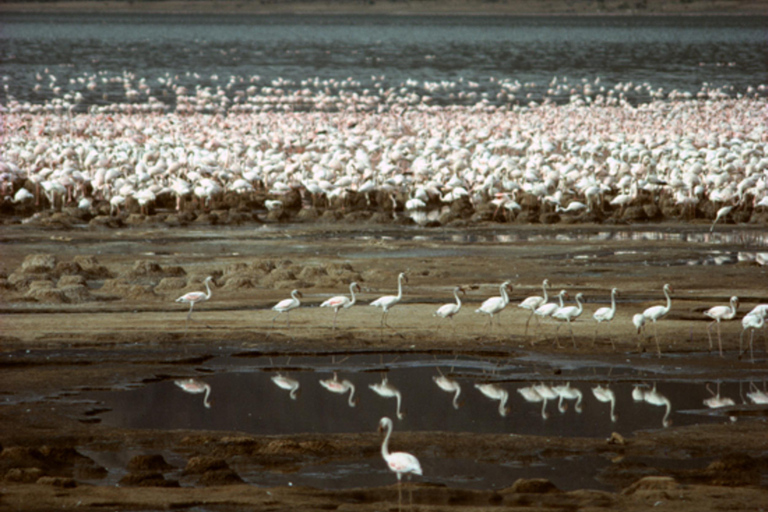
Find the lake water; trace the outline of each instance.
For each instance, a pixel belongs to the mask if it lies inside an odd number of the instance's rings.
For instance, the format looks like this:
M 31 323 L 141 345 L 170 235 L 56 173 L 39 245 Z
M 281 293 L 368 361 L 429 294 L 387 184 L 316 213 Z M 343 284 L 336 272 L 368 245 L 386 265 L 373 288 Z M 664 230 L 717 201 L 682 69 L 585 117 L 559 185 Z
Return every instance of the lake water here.
M 124 80 L 138 85 L 143 78 L 153 97 L 172 105 L 176 86 L 220 88 L 231 100 L 251 86 L 310 91 L 342 89 L 357 93 L 395 89 L 430 96 L 437 104 L 475 104 L 480 98 L 492 103 L 525 103 L 549 96 L 558 102 L 568 101 L 569 92 L 589 82 L 595 91 L 614 89 L 617 84 L 633 84 L 623 92 L 632 102 L 648 101 L 653 90 L 698 92 L 706 84 L 723 88 L 730 94 L 745 93 L 763 83 L 768 75 L 768 48 L 765 29 L 768 17 L 750 16 L 577 16 L 477 16 L 367 16 L 227 15 L 5 14 L 0 32 L 0 56 L 6 95 L 24 102 L 43 103 L 60 94 L 81 92 L 83 105 L 125 101 Z M 97 77 L 98 89 L 87 89 L 88 77 Z

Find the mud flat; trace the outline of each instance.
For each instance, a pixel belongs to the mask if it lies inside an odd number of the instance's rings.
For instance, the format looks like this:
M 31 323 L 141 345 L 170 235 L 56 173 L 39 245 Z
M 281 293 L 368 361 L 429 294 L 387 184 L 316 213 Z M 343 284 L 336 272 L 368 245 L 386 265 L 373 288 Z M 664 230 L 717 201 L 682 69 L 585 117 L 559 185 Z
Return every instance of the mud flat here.
M 6 225 L 2 232 L 3 396 L 0 411 L 0 502 L 9 509 L 46 510 L 86 505 L 96 510 L 218 509 L 396 510 L 397 482 L 381 461 L 377 419 L 395 415 L 394 402 L 375 397 L 365 384 L 387 375 L 403 389 L 406 416 L 396 423 L 391 448 L 418 455 L 425 473 L 408 484 L 417 510 L 563 507 L 638 510 L 657 506 L 687 511 L 768 507 L 765 408 L 750 398 L 763 390 L 766 365 L 765 331 L 755 333 L 754 362 L 739 353 L 742 316 L 756 304 L 766 303 L 766 266 L 759 264 L 768 244 L 764 231 L 740 226 L 701 226 L 672 223 L 634 226 L 484 226 L 434 229 L 376 224 L 209 226 L 178 228 L 144 225 L 126 229 L 69 229 Z M 585 295 L 584 314 L 571 326 L 532 322 L 526 334 L 527 313 L 515 307 L 527 296 L 540 294 L 542 279 L 551 281 L 550 295 L 562 289 Z M 545 406 L 548 419 L 539 416 L 539 405 L 525 403 L 515 389 L 538 383 L 566 384 L 584 392 L 584 413 Z M 454 410 L 449 396 L 434 386 L 426 406 L 415 406 L 418 382 L 406 380 L 410 371 L 428 371 L 452 376 L 464 385 L 465 404 Z M 213 419 L 232 411 L 259 419 L 266 409 L 273 416 L 319 413 L 316 426 L 284 433 L 262 431 L 263 425 Z M 726 304 L 733 294 L 742 300 L 735 320 L 721 324 L 724 357 L 708 347 L 706 308 Z M 236 379 L 269 377 L 280 373 L 300 380 L 304 392 L 294 400 L 278 388 L 256 398 Z M 638 336 L 631 315 L 664 301 L 663 284 L 673 288 L 671 312 L 657 324 L 661 355 L 657 358 L 653 325 Z M 512 281 L 511 303 L 491 329 L 475 310 L 508 279 Z M 336 374 L 358 384 L 360 401 L 350 408 L 345 398 L 319 394 L 317 381 Z M 362 286 L 357 305 L 339 313 L 337 331 L 332 330 L 332 312 L 318 307 L 326 298 L 346 292 L 353 280 Z M 663 407 L 633 403 L 632 385 L 669 392 L 672 424 L 662 426 Z M 381 328 L 381 311 L 367 305 L 381 295 L 396 293 L 398 272 L 408 273 L 402 302 L 391 310 L 387 327 Z M 509 413 L 503 415 L 471 385 L 482 380 L 510 391 Z M 214 276 L 211 300 L 197 304 L 188 323 L 186 306 L 173 301 L 182 294 L 202 288 L 206 275 Z M 431 316 L 459 284 L 464 287 L 463 308 L 450 324 Z M 189 377 L 213 384 L 211 408 L 203 407 L 203 396 L 182 394 L 171 382 Z M 618 419 L 614 422 L 589 390 L 600 384 L 616 391 Z M 595 329 L 592 312 L 609 304 L 611 287 L 619 288 L 616 319 Z M 276 319 L 271 307 L 294 289 L 303 291 L 302 307 Z M 149 400 L 141 410 L 119 406 L 119 398 L 137 394 Z M 733 405 L 707 410 L 702 402 L 716 394 L 733 398 Z M 479 411 L 476 431 L 451 426 Z M 471 462 L 486 472 L 474 482 L 462 468 Z M 558 467 L 588 474 L 587 480 L 561 477 Z M 487 483 L 489 473 L 510 474 L 509 481 Z M 639 427 L 628 424 L 631 411 L 640 411 Z M 672 389 L 695 390 L 687 402 Z M 326 484 L 310 483 L 312 473 L 323 473 Z M 445 421 L 426 420 L 437 412 Z

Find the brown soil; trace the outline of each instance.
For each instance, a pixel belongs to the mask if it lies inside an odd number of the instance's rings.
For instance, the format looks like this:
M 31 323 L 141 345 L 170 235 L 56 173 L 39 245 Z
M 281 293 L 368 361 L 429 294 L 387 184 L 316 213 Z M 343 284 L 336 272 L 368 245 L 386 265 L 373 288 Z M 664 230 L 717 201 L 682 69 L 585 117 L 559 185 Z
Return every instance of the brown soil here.
M 276 354 L 342 352 L 348 350 L 476 354 L 507 359 L 528 351 L 620 360 L 640 351 L 655 351 L 652 328 L 637 338 L 629 321 L 633 314 L 662 301 L 661 286 L 669 282 L 674 289 L 672 312 L 657 325 L 663 356 L 638 358 L 638 363 L 678 369 L 682 376 L 691 368 L 683 355 L 708 349 L 704 309 L 741 297 L 740 317 L 756 303 L 766 302 L 767 269 L 754 263 L 701 265 L 710 255 L 761 250 L 762 234 L 722 227 L 710 238 L 707 228 L 668 225 L 634 227 L 521 227 L 419 230 L 370 225 L 363 228 L 350 226 L 201 229 L 52 230 L 6 225 L 2 235 L 3 257 L 0 270 L 3 392 L 7 402 L 0 409 L 0 509 L 46 510 L 85 506 L 98 510 L 211 509 L 287 510 L 396 510 L 397 487 L 375 487 L 333 491 L 304 488 L 261 488 L 243 484 L 231 461 L 290 471 L 304 463 L 365 458 L 377 454 L 381 437 L 373 431 L 368 434 L 257 436 L 236 432 L 162 431 L 120 429 L 82 420 L 88 405 L 61 400 L 61 393 L 136 383 L 161 375 L 192 373 L 220 347 Z M 529 436 L 396 432 L 397 449 L 441 457 L 497 462 L 524 461 L 534 452 L 546 458 L 599 456 L 611 459 L 619 493 L 585 490 L 562 492 L 546 481 L 521 480 L 500 491 L 473 491 L 430 484 L 428 476 L 410 484 L 417 510 L 541 509 L 672 509 L 679 511 L 759 509 L 767 506 L 768 443 L 763 410 L 733 423 L 668 428 L 610 440 Z M 566 330 L 561 328 L 562 348 L 552 346 L 552 330 L 524 336 L 525 314 L 514 308 L 504 313 L 502 326 L 489 333 L 473 310 L 507 278 L 513 281 L 512 305 L 537 292 L 544 277 L 558 290 L 580 291 L 591 301 L 574 327 L 575 349 Z M 339 332 L 331 332 L 330 317 L 315 307 L 331 294 L 346 292 L 351 280 L 362 284 L 362 304 L 396 290 L 396 275 L 408 271 L 404 302 L 390 313 L 391 329 L 379 330 L 380 312 L 364 305 L 339 313 Z M 712 379 L 768 370 L 760 333 L 756 364 L 736 357 L 742 325 L 736 321 L 723 324 L 724 359 L 713 353 L 697 360 Z M 105 471 L 81 452 L 85 449 L 145 453 L 129 463 L 120 486 L 93 485 Z M 621 462 L 634 456 L 673 461 L 682 452 L 715 461 L 698 470 L 634 467 Z M 456 330 L 436 327 L 433 310 L 451 299 L 451 289 L 460 283 L 467 289 L 466 308 L 455 318 Z M 305 307 L 292 313 L 290 330 L 280 323 L 271 330 L 272 306 L 295 288 L 303 290 Z M 594 345 L 591 312 L 607 302 L 611 286 L 620 289 L 617 319 L 602 328 Z M 156 454 L 170 451 L 183 454 L 188 474 L 200 475 L 196 485 L 182 487 L 164 475 L 170 465 Z M 214 275 L 213 299 L 198 305 L 187 327 L 185 306 L 173 301 L 184 292 L 201 289 L 204 277 Z M 93 360 L 57 358 L 47 363 L 44 354 L 49 350 L 93 350 Z

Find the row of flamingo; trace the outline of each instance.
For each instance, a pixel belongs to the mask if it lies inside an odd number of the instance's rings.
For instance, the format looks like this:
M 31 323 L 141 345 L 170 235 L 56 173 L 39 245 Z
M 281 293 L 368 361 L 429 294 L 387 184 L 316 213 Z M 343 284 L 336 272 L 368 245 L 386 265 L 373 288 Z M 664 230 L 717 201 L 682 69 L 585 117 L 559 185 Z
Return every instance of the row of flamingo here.
M 517 307 L 530 311 L 525 328 L 526 336 L 531 318 L 549 318 L 568 324 L 574 347 L 576 343 L 572 324 L 583 312 L 583 294 L 578 292 L 575 298 L 576 305 L 564 305 L 564 298 L 569 295 L 564 289 L 557 293 L 557 302 L 548 302 L 549 281 L 545 279 L 542 284 L 542 295 L 526 297 Z M 632 316 L 632 321 L 639 334 L 649 321 L 653 324 L 657 353 L 660 357 L 661 353 L 656 323 L 669 313 L 672 304 L 670 284 L 665 284 L 662 289 L 667 304 L 652 306 Z M 717 325 L 719 354 L 723 356 L 720 322 L 736 318 L 739 300 L 735 295 L 728 306 L 715 306 L 705 311 L 704 315 L 712 320 L 707 327 L 710 350 L 714 347 L 711 332 L 712 325 Z M 512 290 L 511 281 L 504 281 L 499 287 L 499 295 L 485 300 L 474 312 L 488 316 L 488 327 L 492 329 L 494 317 L 499 315 L 510 302 L 509 294 Z M 739 351 L 742 352 L 744 332 L 750 330 L 749 350 L 754 362 L 753 343 L 754 331 L 763 327 L 768 313 L 768 304 L 759 304 L 743 317 Z M 355 305 L 361 289 L 357 282 L 352 282 L 349 287 L 350 296 L 335 296 L 323 302 L 319 307 L 334 309 L 332 330 L 336 330 L 338 313 Z M 380 327 L 389 327 L 387 320 L 390 310 L 403 300 L 403 283 L 407 281 L 407 275 L 401 272 L 398 276 L 398 295 L 385 295 L 371 302 L 370 306 L 381 308 L 382 312 Z M 277 312 L 272 321 L 273 326 L 278 317 L 285 312 L 287 325 L 290 326 L 290 312 L 300 307 L 302 295 L 299 290 L 293 290 L 290 298 L 278 302 L 272 309 Z M 451 320 L 462 310 L 462 303 L 460 295 L 465 290 L 458 285 L 453 291 L 456 302 L 442 305 L 435 311 L 434 316 Z M 599 324 L 613 320 L 616 314 L 617 287 L 611 290 L 611 305 L 597 309 L 592 315 L 596 323 L 595 336 L 596 340 Z M 177 302 L 191 304 L 186 320 L 190 320 L 195 303 L 210 299 L 212 294 L 210 283 L 214 277 L 210 276 L 205 279 L 206 292 L 190 292 L 178 298 Z

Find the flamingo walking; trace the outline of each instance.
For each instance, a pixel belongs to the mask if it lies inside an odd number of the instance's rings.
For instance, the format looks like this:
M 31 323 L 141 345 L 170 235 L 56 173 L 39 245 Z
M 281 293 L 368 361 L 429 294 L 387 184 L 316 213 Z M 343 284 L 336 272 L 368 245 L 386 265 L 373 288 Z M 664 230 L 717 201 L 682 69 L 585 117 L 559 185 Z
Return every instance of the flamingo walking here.
M 207 292 L 197 291 L 188 293 L 176 299 L 176 302 L 189 303 L 190 307 L 187 317 L 187 321 L 190 320 L 194 305 L 199 302 L 207 301 L 211 298 L 212 294 L 209 284 L 213 279 L 213 276 L 208 276 L 204 281 Z
M 508 291 L 512 291 L 511 281 L 505 281 L 500 286 L 500 296 L 493 297 L 486 299 L 480 307 L 475 312 L 489 315 L 489 327 L 493 327 L 493 319 L 494 315 L 501 312 L 509 302 Z
M 538 308 L 546 303 L 548 299 L 547 290 L 549 286 L 549 281 L 545 279 L 543 280 L 542 287 L 543 296 L 532 296 L 528 297 L 519 304 L 518 307 L 529 310 L 531 312 L 526 322 L 525 331 L 525 335 L 527 335 L 530 319 L 534 316 L 535 312 Z
M 734 318 L 739 304 L 739 299 L 735 296 L 731 296 L 729 306 L 716 306 L 709 309 L 704 313 L 704 315 L 714 320 L 708 324 L 707 331 L 709 340 L 710 350 L 713 348 L 713 344 L 711 334 L 711 326 L 717 323 L 719 350 L 720 356 L 723 357 L 722 343 L 720 327 L 720 322 L 723 320 L 730 320 Z
M 399 303 L 402 298 L 402 287 L 403 281 L 407 282 L 407 277 L 405 273 L 400 273 L 398 276 L 398 295 L 391 295 L 383 296 L 371 303 L 370 306 L 382 308 L 381 328 L 388 325 L 386 321 L 388 315 L 389 309 Z
M 388 417 L 382 417 L 379 423 L 379 431 L 386 430 L 386 434 L 381 449 L 382 456 L 390 470 L 396 473 L 398 479 L 399 509 L 402 510 L 402 475 L 406 474 L 410 477 L 411 474 L 422 475 L 422 470 L 419 460 L 413 455 L 406 452 L 389 452 L 389 441 L 393 428 L 393 421 Z M 410 497 L 412 505 L 412 493 Z
M 298 290 L 293 290 L 291 293 L 291 298 L 285 299 L 277 303 L 272 309 L 273 310 L 279 312 L 272 320 L 272 327 L 274 328 L 275 321 L 282 313 L 286 313 L 287 317 L 287 327 L 290 327 L 290 316 L 289 318 L 290 311 L 299 307 L 301 303 L 299 299 L 303 297 L 302 293 Z
M 753 345 L 754 331 L 762 328 L 765 324 L 765 314 L 760 314 L 748 313 L 742 320 L 742 326 L 743 328 L 740 337 L 740 342 L 739 349 L 741 355 L 742 351 L 743 341 L 743 336 L 747 329 L 751 329 L 750 334 L 749 346 L 751 361 L 754 364 Z
M 356 302 L 355 290 L 359 293 L 362 292 L 357 282 L 352 282 L 349 287 L 350 291 L 350 297 L 348 297 L 341 295 L 333 297 L 323 302 L 319 307 L 328 307 L 334 309 L 333 329 L 335 332 L 337 316 L 340 309 L 350 309 Z
M 672 290 L 669 284 L 664 284 L 663 291 L 667 301 L 666 306 L 660 305 L 649 307 L 642 313 L 645 321 L 649 320 L 653 322 L 655 339 L 657 347 L 657 353 L 660 358 L 661 354 L 656 324 L 656 321 L 667 315 L 671 308 L 671 299 L 670 294 Z
M 599 325 L 603 322 L 610 322 L 615 317 L 616 309 L 616 305 L 615 298 L 618 293 L 617 287 L 611 290 L 611 307 L 600 307 L 593 315 L 593 317 L 597 323 L 595 331 L 595 336 L 593 341 L 593 345 L 595 344 Z M 615 345 L 612 337 L 610 338 L 613 349 L 615 349 Z

